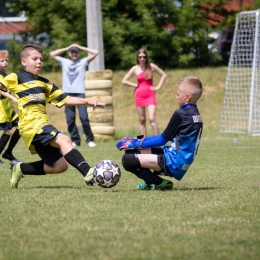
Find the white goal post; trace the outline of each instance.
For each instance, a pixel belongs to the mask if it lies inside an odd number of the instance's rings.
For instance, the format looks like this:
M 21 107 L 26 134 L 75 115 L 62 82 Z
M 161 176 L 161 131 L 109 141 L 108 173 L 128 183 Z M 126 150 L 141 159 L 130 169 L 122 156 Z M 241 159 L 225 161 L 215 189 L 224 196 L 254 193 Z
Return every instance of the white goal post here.
M 231 133 L 246 133 L 249 135 L 260 135 L 260 36 L 259 27 L 260 23 L 259 18 L 259 10 L 242 12 L 237 15 L 234 34 L 228 66 L 228 70 L 220 123 L 220 132 Z

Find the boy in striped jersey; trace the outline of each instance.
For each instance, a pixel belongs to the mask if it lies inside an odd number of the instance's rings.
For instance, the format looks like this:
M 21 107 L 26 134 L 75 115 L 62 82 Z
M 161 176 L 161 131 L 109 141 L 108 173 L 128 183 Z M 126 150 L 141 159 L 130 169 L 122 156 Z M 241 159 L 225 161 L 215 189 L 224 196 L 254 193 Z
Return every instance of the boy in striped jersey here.
M 40 46 L 33 44 L 27 44 L 22 50 L 20 54 L 21 62 L 24 67 L 24 71 L 10 74 L 0 81 L 2 90 L 8 90 L 12 92 L 18 100 L 19 119 L 19 127 L 20 133 L 27 147 L 32 153 L 36 153 L 40 156 L 41 160 L 29 163 L 24 163 L 20 162 L 11 164 L 11 178 L 10 182 L 12 188 L 17 188 L 20 180 L 24 175 L 41 175 L 58 173 L 62 173 L 68 169 L 68 163 L 77 169 L 82 175 L 87 185 L 93 185 L 92 174 L 93 168 L 91 168 L 79 151 L 73 147 L 71 139 L 67 136 L 63 134 L 48 122 L 46 108 L 47 102 L 59 108 L 65 105 L 71 106 L 80 105 L 90 105 L 94 107 L 104 107 L 106 103 L 101 103 L 95 100 L 83 98 L 71 97 L 67 95 L 54 84 L 47 79 L 40 76 L 39 75 L 43 66 L 43 59 L 42 50 Z
M 1 154 L 9 140 L 10 140 L 8 147 L 2 155 L 3 158 L 11 161 L 14 160 L 18 161 L 12 154 L 13 149 L 19 140 L 20 136 L 18 128 L 18 123 L 19 119 L 17 114 L 12 107 L 11 99 L 17 101 L 10 93 L 6 92 L 0 92 L 0 130 L 4 131 L 0 139 L 0 154 Z M 7 75 L 6 73 L 8 65 L 8 57 L 9 55 L 7 50 L 0 50 L 0 79 L 3 79 Z M 14 132 L 12 134 L 12 128 L 14 128 Z M 0 164 L 4 163 L 1 159 Z

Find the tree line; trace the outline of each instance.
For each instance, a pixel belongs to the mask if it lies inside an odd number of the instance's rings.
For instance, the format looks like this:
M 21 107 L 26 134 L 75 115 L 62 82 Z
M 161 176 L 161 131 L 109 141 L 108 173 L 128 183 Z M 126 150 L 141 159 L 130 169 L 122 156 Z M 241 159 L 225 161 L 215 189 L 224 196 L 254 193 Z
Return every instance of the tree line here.
M 147 50 L 151 60 L 164 69 L 191 67 L 199 67 L 223 64 L 223 59 L 218 53 L 208 48 L 211 32 L 234 26 L 237 12 L 226 10 L 225 5 L 233 1 L 229 0 L 148 0 L 101 0 L 105 67 L 114 70 L 122 70 L 127 69 L 135 63 L 135 55 L 138 49 L 142 47 Z M 28 20 L 29 30 L 21 34 L 22 42 L 17 44 L 16 39 L 10 40 L 7 45 L 9 50 L 12 54 L 11 59 L 16 59 L 22 45 L 30 41 L 41 45 L 44 50 L 44 71 L 51 71 L 59 69 L 58 65 L 49 58 L 49 52 L 55 49 L 65 47 L 75 42 L 86 47 L 87 42 L 86 35 L 86 0 L 64 0 L 60 1 L 44 0 L 28 0 L 24 1 L 16 0 L 10 0 L 6 5 L 10 12 L 24 12 Z M 256 9 L 260 0 L 255 1 L 255 7 L 244 5 L 243 10 Z M 14 62 L 13 67 L 20 66 Z

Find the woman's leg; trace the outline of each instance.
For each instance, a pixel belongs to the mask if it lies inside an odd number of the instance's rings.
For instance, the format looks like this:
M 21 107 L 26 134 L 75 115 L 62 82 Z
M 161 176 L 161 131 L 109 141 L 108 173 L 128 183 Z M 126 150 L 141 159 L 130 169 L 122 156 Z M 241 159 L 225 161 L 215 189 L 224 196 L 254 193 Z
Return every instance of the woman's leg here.
M 147 133 L 146 132 L 146 122 L 145 107 L 136 107 L 137 112 L 139 120 L 139 123 L 140 135 L 143 135 L 145 137 Z
M 154 105 L 149 105 L 147 111 L 148 109 L 148 115 L 151 126 L 152 127 L 153 135 L 155 135 L 159 134 L 159 129 L 156 119 L 156 106 Z

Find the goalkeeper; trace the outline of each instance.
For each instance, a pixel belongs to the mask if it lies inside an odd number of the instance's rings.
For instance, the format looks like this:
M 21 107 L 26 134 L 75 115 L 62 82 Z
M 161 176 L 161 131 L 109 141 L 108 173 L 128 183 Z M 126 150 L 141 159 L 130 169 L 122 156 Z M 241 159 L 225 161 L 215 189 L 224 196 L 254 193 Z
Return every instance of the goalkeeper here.
M 202 93 L 202 82 L 196 77 L 192 76 L 188 76 L 179 80 L 176 99 L 180 108 L 175 111 L 172 116 L 168 125 L 162 134 L 143 138 L 139 137 L 135 138 L 125 137 L 117 142 L 116 145 L 119 150 L 126 150 L 122 158 L 122 164 L 125 170 L 131 172 L 144 181 L 138 184 L 137 188 L 141 190 L 163 190 L 172 189 L 173 185 L 172 181 L 160 177 L 159 175 L 169 176 L 179 180 L 181 180 L 194 160 L 198 150 L 203 126 L 202 117 L 201 117 L 196 104 Z M 168 141 L 173 142 L 168 146 L 166 145 Z

